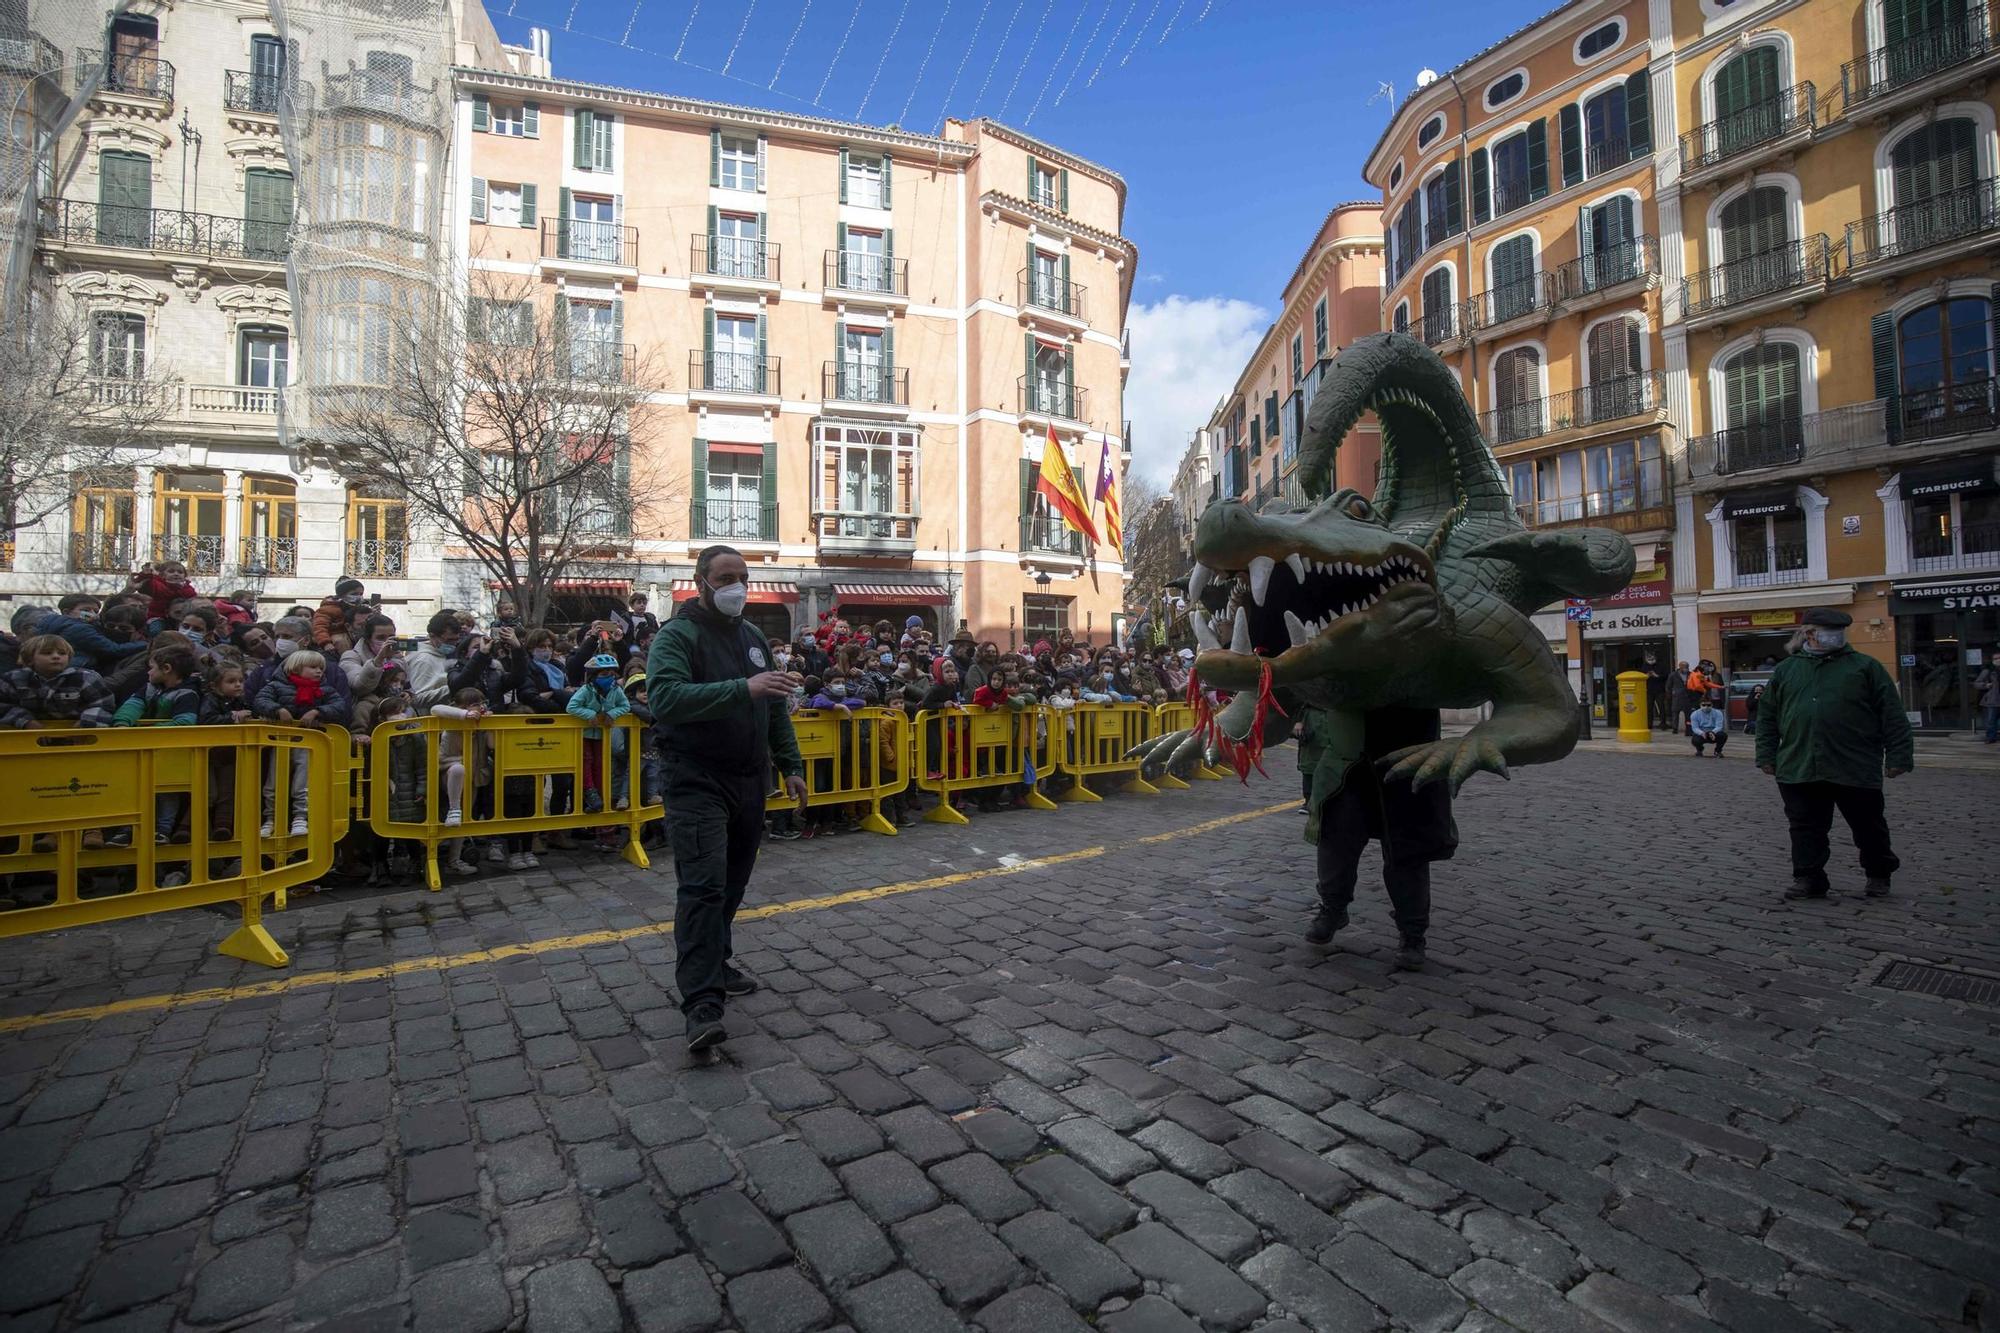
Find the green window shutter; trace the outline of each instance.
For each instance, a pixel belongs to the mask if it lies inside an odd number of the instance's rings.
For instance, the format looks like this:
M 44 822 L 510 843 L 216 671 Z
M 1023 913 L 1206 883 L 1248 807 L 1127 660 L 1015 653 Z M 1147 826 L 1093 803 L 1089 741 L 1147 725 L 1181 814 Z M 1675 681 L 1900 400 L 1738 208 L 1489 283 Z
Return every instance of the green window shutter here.
M 847 397 L 847 383 L 849 359 L 846 335 L 847 327 L 844 320 L 836 320 L 835 355 L 834 359 L 836 387 L 835 398 L 843 399 Z
M 1579 183 L 1584 176 L 1582 133 L 1580 108 L 1576 103 L 1561 106 L 1558 116 L 1562 180 L 1565 187 Z
M 1491 209 L 1489 182 L 1489 155 L 1486 148 L 1482 147 L 1473 151 L 1470 157 L 1470 183 L 1474 226 L 1490 221 Z
M 1065 168 L 1059 171 L 1058 182 L 1059 207 L 1062 212 L 1067 214 L 1069 210 L 1069 170 Z
M 708 459 L 708 445 L 704 438 L 695 438 L 692 443 L 691 478 L 691 538 L 706 538 L 708 534 L 706 503 Z
M 1034 242 L 1030 241 L 1025 243 L 1025 262 L 1030 292 L 1033 289 L 1037 252 Z
M 885 321 L 883 332 L 883 363 L 885 376 L 893 383 L 895 366 L 894 343 L 895 330 L 893 326 Z
M 1464 229 L 1463 194 L 1460 163 L 1455 160 L 1446 165 L 1443 174 L 1443 190 L 1447 234 L 1456 234 Z
M 767 315 L 760 312 L 756 317 L 755 332 L 756 378 L 757 392 L 761 393 L 768 392 Z
M 881 182 L 880 201 L 883 208 L 890 208 L 892 201 L 892 189 L 893 161 L 890 155 L 885 153 L 881 159 Z
M 597 117 L 594 126 L 603 126 L 602 137 L 605 149 L 604 161 L 600 169 L 604 171 L 611 171 L 615 169 L 615 163 L 613 157 L 613 136 L 610 127 L 616 122 L 614 117 Z
M 615 344 L 624 344 L 624 299 L 622 295 L 614 294 L 612 298 L 612 332 L 611 341 Z
M 894 237 L 893 229 L 885 229 L 883 233 L 884 279 L 891 290 L 893 289 Z
M 151 160 L 141 155 L 121 152 L 107 151 L 100 154 L 100 205 L 110 207 L 151 210 Z
M 533 229 L 537 224 L 538 186 L 532 183 L 522 183 L 521 187 L 520 226 Z
M 767 151 L 768 143 L 767 136 L 760 134 L 757 139 L 756 154 L 756 189 L 760 192 L 767 192 Z
M 777 466 L 776 441 L 765 441 L 762 446 L 762 455 L 760 477 L 760 513 L 759 536 L 761 540 L 776 540 Z
M 1020 487 L 1020 512 L 1023 523 L 1024 546 L 1026 545 L 1027 523 L 1032 514 L 1032 507 L 1034 480 L 1034 464 L 1024 456 L 1019 463 Z
M 573 154 L 575 170 L 591 171 L 594 115 L 590 110 L 578 108 L 573 114 Z
M 468 208 L 470 220 L 483 223 L 487 217 L 487 183 L 484 178 L 472 177 Z
M 570 367 L 570 353 L 573 328 L 567 296 L 559 292 L 554 299 L 553 335 L 554 349 L 554 359 L 560 372 L 566 374 Z
M 712 273 L 716 272 L 718 267 L 719 221 L 719 209 L 711 204 L 707 210 L 706 242 L 704 251 L 705 271 Z
M 1873 315 L 1870 324 L 1874 379 L 1874 393 L 1877 398 L 1885 400 L 1885 417 L 1889 441 L 1895 442 L 1900 433 L 1901 414 L 1898 399 L 1899 392 L 1894 320 L 1891 314 L 1884 312 Z
M 1074 314 L 1078 313 L 1073 300 L 1073 288 L 1071 284 L 1071 258 L 1066 250 L 1060 258 L 1059 273 L 1061 285 L 1059 296 L 1069 308 L 1069 313 Z
M 1025 372 L 1030 393 L 1032 394 L 1034 385 L 1037 343 L 1035 337 L 1032 333 L 1028 333 L 1024 335 L 1025 355 Z
M 566 257 L 568 254 L 569 226 L 573 211 L 572 192 L 568 187 L 559 187 L 558 244 L 558 255 Z
M 774 278 L 776 275 L 768 270 L 770 259 L 768 214 L 761 212 L 756 215 L 757 238 L 755 243 L 754 270 L 755 275 L 761 278 Z
M 704 308 L 703 343 L 703 388 L 711 387 L 715 334 L 715 313 L 712 307 Z
M 489 132 L 491 125 L 490 102 L 484 95 L 473 95 L 472 100 L 472 128 L 474 132 Z
M 719 187 L 721 183 L 720 174 L 721 131 L 719 127 L 712 127 L 710 149 L 710 187 Z
M 1037 179 L 1037 161 L 1032 155 L 1027 158 L 1027 183 L 1026 196 L 1029 200 L 1034 201 Z
M 539 138 L 539 104 L 534 102 L 526 102 L 523 106 L 523 131 L 524 137 Z
M 1650 77 L 1648 71 L 1641 69 L 1626 79 L 1627 142 L 1629 154 L 1634 157 L 1651 154 L 1653 146 L 1650 113 Z
M 1580 256 L 1587 258 L 1595 252 L 1594 210 L 1588 205 L 1579 208 L 1577 227 L 1578 250 Z
M 1546 133 L 1547 125 L 1545 120 L 1537 119 L 1529 124 L 1527 131 L 1527 168 L 1530 199 L 1539 199 L 1546 196 L 1549 191 Z
M 848 166 L 849 152 L 846 147 L 842 147 L 838 154 L 838 202 L 843 203 L 848 202 Z
M 1075 416 L 1074 396 L 1076 391 L 1075 352 L 1074 346 L 1068 346 L 1064 352 L 1064 367 L 1063 396 L 1069 401 L 1070 415 Z

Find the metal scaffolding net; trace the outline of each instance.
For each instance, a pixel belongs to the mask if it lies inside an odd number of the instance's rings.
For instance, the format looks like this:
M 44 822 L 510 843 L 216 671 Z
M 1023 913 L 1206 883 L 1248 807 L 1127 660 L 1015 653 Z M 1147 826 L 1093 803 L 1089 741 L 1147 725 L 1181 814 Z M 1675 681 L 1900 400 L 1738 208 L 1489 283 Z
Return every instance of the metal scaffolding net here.
M 385 412 L 392 402 L 398 337 L 437 317 L 443 269 L 438 228 L 452 109 L 449 72 L 454 47 L 450 0 L 272 0 L 272 11 L 287 45 L 288 75 L 281 100 L 281 125 L 295 180 L 295 213 L 287 262 L 297 366 L 280 414 L 280 431 L 293 453 L 339 453 L 328 424 L 358 412 Z

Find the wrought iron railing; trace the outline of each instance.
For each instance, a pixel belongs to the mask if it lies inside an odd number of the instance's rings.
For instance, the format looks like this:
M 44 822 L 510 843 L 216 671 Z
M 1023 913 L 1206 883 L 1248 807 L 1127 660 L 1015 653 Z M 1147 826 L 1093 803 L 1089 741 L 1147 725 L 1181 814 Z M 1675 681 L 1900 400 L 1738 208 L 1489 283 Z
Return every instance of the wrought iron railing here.
M 98 91 L 158 98 L 172 103 L 175 93 L 175 68 L 170 62 L 160 58 L 113 52 L 108 56 L 100 48 L 79 48 L 74 62 L 85 69 L 102 65 L 103 75 Z
M 1533 191 L 1531 182 L 1525 175 L 1517 178 L 1495 179 L 1492 186 L 1493 211 L 1496 218 L 1523 208 L 1543 195 Z
M 635 344 L 594 339 L 576 338 L 561 347 L 562 367 L 571 380 L 587 383 L 607 385 L 631 383 L 637 353 Z
M 20 74 L 46 74 L 59 68 L 62 63 L 60 49 L 40 35 L 0 37 L 0 70 Z
M 730 539 L 752 541 L 773 541 L 777 539 L 777 504 L 751 500 L 724 499 L 695 499 L 690 505 L 690 535 L 696 539 Z
M 1469 330 L 1482 330 L 1526 316 L 1551 310 L 1557 301 L 1553 275 L 1545 272 L 1511 282 L 1468 299 L 1465 304 L 1465 318 Z
M 1080 532 L 1067 526 L 1059 518 L 1045 514 L 1028 514 L 1021 517 L 1021 549 L 1025 552 L 1052 554 L 1080 558 L 1083 554 L 1083 538 Z
M 1893 403 L 1891 429 L 1894 443 L 1918 442 L 1991 431 L 2000 426 L 2000 401 L 1996 400 L 1996 380 L 1984 377 L 1951 384 L 1905 391 Z
M 1679 159 L 1683 173 L 1705 169 L 1763 144 L 1779 140 L 1801 130 L 1810 131 L 1816 126 L 1817 102 L 1815 85 L 1808 80 L 1787 88 L 1773 96 L 1699 126 L 1679 137 Z
M 606 221 L 568 218 L 545 218 L 540 223 L 541 257 L 632 268 L 636 266 L 637 228 Z
M 1942 22 L 1842 66 L 1843 105 L 1851 108 L 1915 84 L 1928 77 L 1978 57 L 1993 49 L 1987 7 L 1984 3 L 1966 4 L 1962 16 Z
M 1604 137 L 1586 143 L 1584 149 L 1584 163 L 1586 177 L 1594 177 L 1622 166 L 1630 162 L 1637 156 L 1628 140 L 1623 135 L 1613 137 Z
M 1076 318 L 1082 318 L 1082 302 L 1085 291 L 1084 286 L 1066 280 L 1057 275 L 1024 268 L 1017 272 L 1017 297 L 1019 305 L 1051 310 Z
M 1419 322 L 1420 337 L 1428 345 L 1434 347 L 1462 336 L 1464 332 L 1463 312 L 1460 303 L 1453 302 L 1438 309 L 1426 309 Z
M 779 244 L 772 241 L 716 234 L 696 233 L 691 239 L 691 271 L 697 275 L 774 282 L 781 280 L 781 250 Z
M 175 210 L 142 208 L 75 200 L 60 200 L 44 205 L 39 222 L 40 233 L 50 240 L 165 252 L 277 262 L 283 261 L 289 250 L 289 224 Z
M 227 110 L 258 112 L 271 115 L 278 115 L 289 81 L 283 74 L 228 69 L 225 73 L 224 102 Z
M 823 281 L 826 288 L 853 292 L 908 296 L 909 261 L 880 254 L 830 249 L 825 252 Z
M 223 566 L 224 540 L 220 535 L 154 535 L 152 542 L 152 559 L 156 565 L 168 561 L 179 561 L 191 575 L 219 575 Z
M 245 574 L 288 577 L 297 574 L 297 538 L 281 537 L 250 537 L 240 540 L 239 565 Z
M 2000 567 L 2000 523 L 1986 522 L 1937 528 L 1912 525 L 1910 537 L 1910 557 L 1914 567 L 1925 570 L 1968 570 Z
M 123 573 L 132 570 L 137 562 L 135 536 L 130 533 L 83 532 L 72 532 L 70 543 L 70 563 L 73 573 Z
M 1564 262 L 1552 270 L 1556 302 L 1567 302 L 1658 273 L 1658 241 L 1651 235 L 1640 235 Z
M 1727 475 L 1834 457 L 1887 443 L 1885 400 L 1875 399 L 1804 415 L 1778 415 L 1691 438 L 1686 446 L 1689 476 Z
M 706 352 L 693 349 L 689 355 L 689 386 L 693 390 L 759 395 L 781 395 L 780 357 L 742 353 Z
M 865 404 L 904 406 L 909 405 L 909 371 L 907 367 L 891 367 L 844 360 L 828 360 L 823 363 L 822 398 L 826 400 Z
M 1065 381 L 1036 377 L 1017 376 L 1017 400 L 1019 413 L 1049 416 L 1076 421 L 1083 421 L 1086 390 Z
M 1820 233 L 1696 272 L 1683 279 L 1681 301 L 1683 318 L 1693 318 L 1828 280 L 1830 241 Z
M 1810 582 L 1808 546 L 1803 542 L 1780 542 L 1763 546 L 1756 561 L 1762 568 L 1746 571 L 1740 552 L 1732 586 L 1736 588 L 1749 588 L 1798 584 Z
M 1592 385 L 1492 409 L 1481 415 L 1481 428 L 1490 444 L 1512 443 L 1581 426 L 1603 424 L 1653 413 L 1661 404 L 1665 373 L 1655 370 L 1614 377 Z
M 348 573 L 356 577 L 401 577 L 407 572 L 408 543 L 401 539 L 357 539 L 346 541 L 345 566 Z
M 1846 241 L 1849 269 L 1856 269 L 2000 230 L 2000 178 L 1988 177 L 1971 184 L 1907 203 L 1847 224 Z

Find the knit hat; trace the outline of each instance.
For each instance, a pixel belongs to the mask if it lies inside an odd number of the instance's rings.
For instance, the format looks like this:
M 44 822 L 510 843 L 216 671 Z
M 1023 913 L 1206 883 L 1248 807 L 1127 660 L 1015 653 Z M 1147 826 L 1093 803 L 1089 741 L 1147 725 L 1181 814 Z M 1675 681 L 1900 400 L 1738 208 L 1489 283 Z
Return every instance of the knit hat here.
M 335 585 L 335 596 L 344 596 L 349 593 L 359 593 L 363 591 L 365 586 L 361 580 L 349 576 L 340 578 Z

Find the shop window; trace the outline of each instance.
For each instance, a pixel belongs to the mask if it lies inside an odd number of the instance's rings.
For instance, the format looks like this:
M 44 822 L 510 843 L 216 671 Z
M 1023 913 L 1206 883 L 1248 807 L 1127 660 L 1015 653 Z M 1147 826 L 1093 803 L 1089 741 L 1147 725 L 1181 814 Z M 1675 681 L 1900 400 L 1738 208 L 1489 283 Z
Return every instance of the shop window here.
M 1919 497 L 1911 501 L 1910 518 L 1912 564 L 1922 570 L 1950 570 L 2000 567 L 2000 487 Z

